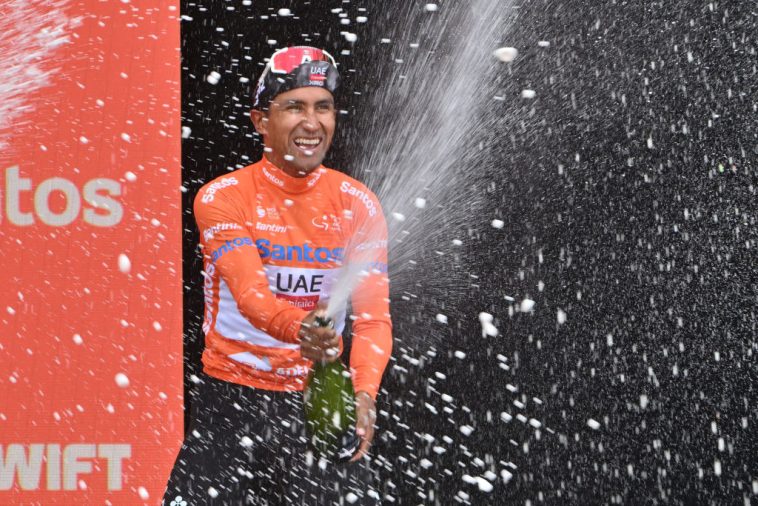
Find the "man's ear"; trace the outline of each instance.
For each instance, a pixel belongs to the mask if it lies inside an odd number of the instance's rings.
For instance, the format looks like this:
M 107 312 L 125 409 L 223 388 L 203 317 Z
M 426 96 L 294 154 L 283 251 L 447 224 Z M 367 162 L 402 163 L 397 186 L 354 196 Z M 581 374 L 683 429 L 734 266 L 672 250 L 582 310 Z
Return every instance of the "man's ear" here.
M 262 111 L 253 108 L 250 112 L 251 119 L 257 132 L 261 135 L 267 135 L 267 121 L 265 121 L 267 114 Z

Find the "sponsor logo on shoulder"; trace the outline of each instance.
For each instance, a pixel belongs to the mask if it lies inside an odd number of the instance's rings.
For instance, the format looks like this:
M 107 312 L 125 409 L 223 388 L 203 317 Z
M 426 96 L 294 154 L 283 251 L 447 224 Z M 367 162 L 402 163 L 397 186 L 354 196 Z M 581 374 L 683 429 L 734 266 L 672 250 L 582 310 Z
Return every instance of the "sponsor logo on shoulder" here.
M 351 184 L 347 181 L 343 181 L 340 186 L 341 191 L 355 197 L 361 201 L 368 210 L 368 214 L 372 217 L 376 215 L 377 211 L 376 205 L 369 195 L 364 191 L 357 188 Z
M 287 232 L 287 226 L 283 225 L 266 223 L 257 222 L 255 228 L 260 231 L 275 233 L 283 233 Z
M 241 226 L 235 223 L 219 223 L 212 226 L 203 231 L 203 236 L 205 241 L 209 241 L 213 239 L 216 233 L 221 231 L 234 230 L 240 230 L 243 228 Z
M 224 188 L 238 184 L 238 180 L 234 177 L 225 177 L 220 180 L 213 183 L 205 189 L 204 193 L 201 199 L 203 203 L 208 203 L 213 201 L 215 197 L 215 193 L 220 190 Z
M 239 247 L 250 246 L 254 245 L 252 238 L 248 237 L 238 237 L 234 239 L 226 241 L 224 244 L 212 252 L 211 257 L 212 261 L 215 262 L 225 254 L 238 248 Z
M 370 241 L 358 244 L 355 248 L 356 251 L 363 251 L 371 249 L 387 248 L 387 240 L 373 240 L 375 241 Z

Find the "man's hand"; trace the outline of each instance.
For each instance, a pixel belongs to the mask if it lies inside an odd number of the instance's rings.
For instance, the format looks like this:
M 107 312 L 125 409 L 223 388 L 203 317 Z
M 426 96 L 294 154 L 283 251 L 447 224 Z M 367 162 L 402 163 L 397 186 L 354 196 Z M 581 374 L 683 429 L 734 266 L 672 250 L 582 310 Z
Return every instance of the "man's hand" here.
M 366 456 L 374 438 L 374 424 L 376 420 L 376 407 L 374 399 L 365 391 L 358 391 L 355 396 L 356 404 L 356 433 L 361 439 L 361 443 L 355 454 L 350 461 L 352 463 L 360 460 Z
M 301 335 L 300 348 L 301 356 L 314 362 L 322 362 L 329 363 L 338 359 L 339 355 L 339 337 L 333 328 L 316 326 L 316 317 L 326 318 L 326 307 L 320 304 L 317 308 L 308 314 L 301 324 L 300 337 Z

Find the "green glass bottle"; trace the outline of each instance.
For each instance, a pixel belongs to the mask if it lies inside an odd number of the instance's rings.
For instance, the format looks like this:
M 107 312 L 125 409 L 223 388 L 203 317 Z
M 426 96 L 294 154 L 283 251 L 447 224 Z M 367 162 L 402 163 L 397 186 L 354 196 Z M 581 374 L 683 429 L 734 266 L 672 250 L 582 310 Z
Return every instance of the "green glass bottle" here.
M 355 433 L 355 399 L 352 381 L 348 372 L 340 359 L 329 363 L 318 362 L 313 365 L 304 390 L 304 404 L 306 427 L 311 445 L 320 455 L 332 461 L 345 462 L 351 458 L 360 444 L 360 439 Z M 320 326 L 332 326 L 331 319 L 316 318 L 316 324 Z

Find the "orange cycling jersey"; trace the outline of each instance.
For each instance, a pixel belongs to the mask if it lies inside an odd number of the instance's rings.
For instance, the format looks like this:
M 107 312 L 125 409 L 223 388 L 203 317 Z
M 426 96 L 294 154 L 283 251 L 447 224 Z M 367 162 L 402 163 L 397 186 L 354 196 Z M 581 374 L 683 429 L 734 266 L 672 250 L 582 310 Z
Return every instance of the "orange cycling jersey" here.
M 362 264 L 362 276 L 351 297 L 353 345 L 350 358 L 355 391 L 365 390 L 375 399 L 392 347 L 387 268 L 387 228 L 380 205 L 374 194 L 359 182 L 341 173 L 321 166 L 302 178 L 290 177 L 264 157 L 261 161 L 214 180 L 201 189 L 194 201 L 194 211 L 200 234 L 204 258 L 205 346 L 202 359 L 206 373 L 219 379 L 263 389 L 278 390 L 302 390 L 311 362 L 301 356 L 299 346 L 300 321 L 321 301 L 328 301 L 342 270 L 354 262 Z M 337 308 L 333 319 L 338 335 L 344 331 L 347 307 Z

